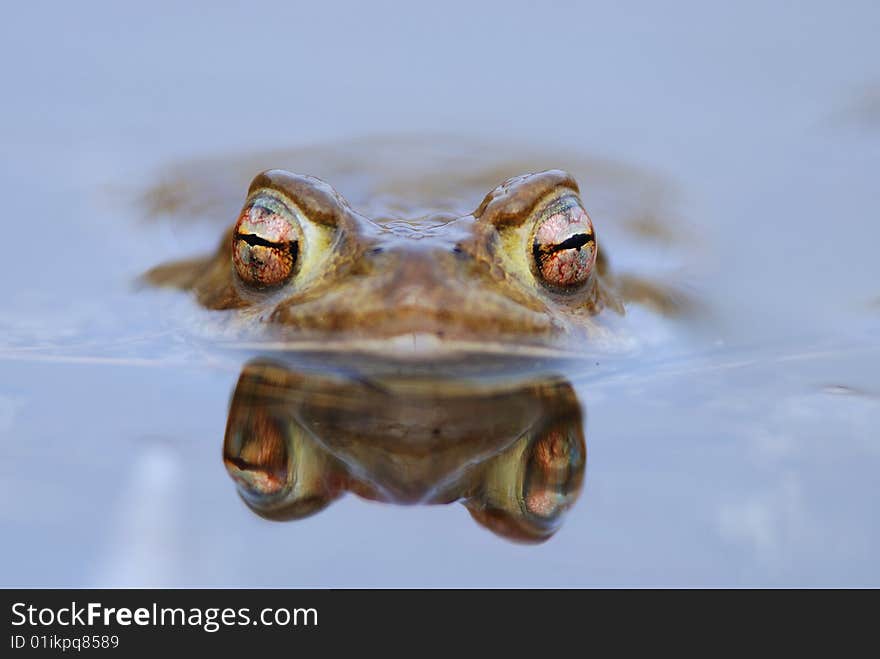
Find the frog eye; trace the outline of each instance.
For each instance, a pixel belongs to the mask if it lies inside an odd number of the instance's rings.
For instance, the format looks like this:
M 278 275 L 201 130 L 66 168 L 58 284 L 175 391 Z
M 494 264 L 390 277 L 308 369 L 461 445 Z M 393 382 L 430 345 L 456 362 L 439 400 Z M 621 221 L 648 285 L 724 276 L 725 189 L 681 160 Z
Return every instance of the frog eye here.
M 584 458 L 577 436 L 567 428 L 555 428 L 544 433 L 529 447 L 523 486 L 523 503 L 526 510 L 535 517 L 550 522 L 557 519 L 565 509 L 569 507 L 577 493 L 584 466 Z
M 570 194 L 552 202 L 539 212 L 533 236 L 532 251 L 535 274 L 541 282 L 552 288 L 567 290 L 579 288 L 588 281 L 595 266 L 597 251 L 597 245 L 591 221 L 577 196 Z
M 282 199 L 268 191 L 259 191 L 248 199 L 236 223 L 233 234 L 232 256 L 235 269 L 242 282 L 260 288 L 278 286 L 288 280 L 296 270 L 302 242 L 302 230 L 293 212 Z
M 525 542 L 543 542 L 553 535 L 562 523 L 564 514 L 576 501 L 581 491 L 586 463 L 586 449 L 580 415 L 565 418 L 533 435 L 524 435 L 512 451 L 497 457 L 489 466 L 479 495 L 466 500 L 465 505 L 476 521 L 498 534 L 513 540 Z
M 224 462 L 229 473 L 236 482 L 246 499 L 258 501 L 266 497 L 272 497 L 288 489 L 291 476 L 291 471 L 288 447 L 282 425 L 264 410 L 245 408 L 239 410 L 235 408 L 231 410 L 223 452 Z

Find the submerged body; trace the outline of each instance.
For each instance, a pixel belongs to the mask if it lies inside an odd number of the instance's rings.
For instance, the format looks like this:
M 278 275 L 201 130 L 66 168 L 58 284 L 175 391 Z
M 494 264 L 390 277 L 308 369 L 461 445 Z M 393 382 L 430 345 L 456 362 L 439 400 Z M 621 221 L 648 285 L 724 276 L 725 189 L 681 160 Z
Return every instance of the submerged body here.
M 506 166 L 470 163 L 448 177 L 436 172 L 430 181 L 389 177 L 378 185 L 381 176 L 364 164 L 372 178 L 365 181 L 358 172 L 328 172 L 355 191 L 356 202 L 350 203 L 326 180 L 277 168 L 258 173 L 241 195 L 246 199 L 237 218 L 230 217 L 218 250 L 208 257 L 162 265 L 147 273 L 148 282 L 191 290 L 204 308 L 226 311 L 240 337 L 290 349 L 329 348 L 397 356 L 431 356 L 452 353 L 532 354 L 544 350 L 577 352 L 586 345 L 608 343 L 627 301 L 643 301 L 664 312 L 676 311 L 679 300 L 666 289 L 642 278 L 611 273 L 605 245 L 599 241 L 602 219 L 594 226 L 589 213 L 590 189 L 582 192 L 574 174 L 560 169 L 525 171 L 498 181 L 476 197 L 480 185 L 521 165 L 511 157 Z M 157 187 L 149 198 L 158 212 L 211 208 L 217 177 L 207 172 Z M 616 182 L 615 197 L 645 195 L 645 182 L 626 170 L 632 191 Z M 631 204 L 628 221 L 657 229 L 658 223 Z M 601 167 L 591 162 L 592 173 Z

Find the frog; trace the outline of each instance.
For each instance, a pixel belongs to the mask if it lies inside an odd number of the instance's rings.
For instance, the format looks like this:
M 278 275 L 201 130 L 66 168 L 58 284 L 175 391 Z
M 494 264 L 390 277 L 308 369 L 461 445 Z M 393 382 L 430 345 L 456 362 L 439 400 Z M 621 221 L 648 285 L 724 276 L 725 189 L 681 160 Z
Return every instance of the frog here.
M 601 158 L 441 139 L 380 139 L 186 162 L 170 170 L 141 199 L 149 217 L 169 217 L 176 222 L 211 222 L 221 237 L 212 253 L 155 265 L 143 278 L 152 287 L 182 290 L 198 302 L 201 336 L 247 350 L 247 359 L 231 398 L 223 444 L 223 463 L 241 499 L 257 516 L 286 522 L 318 514 L 348 492 L 368 500 L 405 505 L 463 504 L 477 523 L 508 540 L 539 544 L 554 535 L 581 492 L 586 461 L 585 414 L 566 371 L 630 343 L 625 319 L 634 305 L 659 318 L 681 316 L 688 308 L 685 295 L 659 279 L 613 267 L 604 235 L 630 236 L 640 244 L 672 246 L 680 235 L 668 211 L 670 197 L 666 180 L 642 169 Z
M 555 535 L 583 489 L 586 459 L 584 410 L 570 382 L 563 378 L 537 377 L 501 385 L 433 377 L 385 377 L 381 383 L 348 374 L 301 369 L 261 356 L 245 364 L 232 394 L 223 443 L 223 462 L 241 498 L 255 514 L 272 521 L 293 522 L 320 513 L 348 492 L 366 500 L 399 505 L 439 505 L 460 502 L 479 525 L 507 541 L 539 545 Z
M 150 190 L 145 199 L 152 214 L 211 215 L 225 224 L 218 247 L 206 256 L 163 263 L 143 276 L 149 285 L 187 290 L 204 309 L 225 314 L 224 328 L 243 343 L 286 350 L 339 350 L 395 358 L 435 359 L 447 355 L 494 355 L 574 354 L 615 343 L 628 305 L 639 304 L 667 316 L 683 312 L 684 296 L 655 280 L 613 270 L 599 222 L 594 223 L 591 201 L 610 197 L 629 206 L 622 219 L 644 237 L 664 236 L 665 222 L 646 214 L 658 196 L 656 181 L 632 168 L 595 159 L 573 163 L 594 185 L 583 187 L 575 172 L 560 166 L 538 167 L 555 159 L 551 156 L 511 156 L 494 147 L 442 151 L 450 172 L 411 167 L 412 161 L 433 163 L 439 158 L 419 143 L 401 158 L 401 144 L 379 145 L 374 141 L 337 149 L 335 159 L 320 151 L 272 152 L 256 158 L 189 164 Z M 250 182 L 244 186 L 242 172 L 249 172 Z

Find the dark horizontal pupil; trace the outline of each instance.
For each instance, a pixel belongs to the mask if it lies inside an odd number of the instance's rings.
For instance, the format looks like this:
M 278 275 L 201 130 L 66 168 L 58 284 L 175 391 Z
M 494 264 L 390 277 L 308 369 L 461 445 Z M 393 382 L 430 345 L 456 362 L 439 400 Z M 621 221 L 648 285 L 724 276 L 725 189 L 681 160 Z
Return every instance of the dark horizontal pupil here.
M 250 462 L 240 457 L 234 456 L 226 456 L 226 460 L 242 471 L 252 471 L 265 473 L 271 475 L 274 470 L 269 466 Z
M 235 234 L 237 239 L 242 241 L 252 247 L 257 246 L 261 246 L 273 249 L 285 249 L 289 251 L 291 261 L 295 263 L 298 256 L 298 241 L 293 241 L 286 243 L 275 243 L 260 237 L 253 234 L 239 234 Z
M 560 251 L 572 249 L 579 249 L 594 240 L 592 234 L 582 233 L 570 237 L 562 242 L 554 245 L 540 245 L 535 242 L 534 249 L 536 259 L 540 259 Z
M 284 244 L 275 243 L 253 234 L 242 234 L 237 234 L 237 239 L 246 243 L 251 246 L 261 246 L 271 248 L 279 248 L 284 247 Z
M 554 246 L 552 246 L 549 253 L 553 253 L 569 249 L 579 249 L 583 246 L 592 241 L 592 235 L 588 234 L 577 234 Z

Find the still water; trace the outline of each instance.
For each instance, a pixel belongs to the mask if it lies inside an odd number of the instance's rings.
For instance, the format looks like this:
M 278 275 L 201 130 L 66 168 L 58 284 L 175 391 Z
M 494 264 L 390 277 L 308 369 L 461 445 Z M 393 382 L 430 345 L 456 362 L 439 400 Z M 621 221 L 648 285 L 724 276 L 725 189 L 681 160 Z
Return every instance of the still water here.
M 208 585 L 351 586 L 821 584 L 879 584 L 880 350 L 880 270 L 876 191 L 880 137 L 878 10 L 869 3 L 707 7 L 700 3 L 600 8 L 562 1 L 541 6 L 459 3 L 408 11 L 328 3 L 214 11 L 155 3 L 143 8 L 18 6 L 2 27 L 4 166 L 0 174 L 7 216 L 0 315 L 0 582 L 4 585 Z M 184 293 L 145 287 L 139 277 L 154 265 L 213 251 L 256 170 L 290 163 L 301 171 L 326 177 L 363 211 L 390 189 L 414 204 L 455 187 L 477 163 L 571 168 L 615 267 L 674 287 L 689 313 L 665 315 L 636 304 L 614 323 L 614 342 L 591 349 L 590 360 L 548 365 L 504 390 L 437 386 L 378 387 L 346 371 L 316 372 L 314 365 L 219 341 L 219 319 Z M 296 491 L 281 521 L 265 519 L 267 498 L 247 499 L 247 488 L 278 489 L 294 470 L 313 489 Z M 156 213 L 156 186 L 183 192 L 174 212 Z M 277 427 L 256 449 L 241 443 L 237 428 Z

